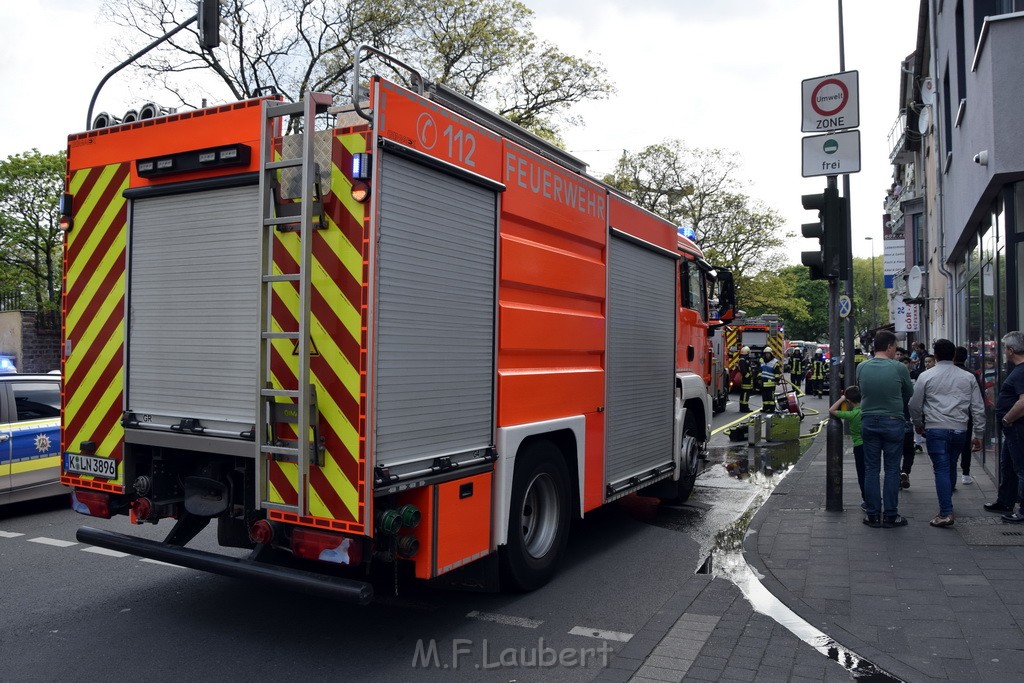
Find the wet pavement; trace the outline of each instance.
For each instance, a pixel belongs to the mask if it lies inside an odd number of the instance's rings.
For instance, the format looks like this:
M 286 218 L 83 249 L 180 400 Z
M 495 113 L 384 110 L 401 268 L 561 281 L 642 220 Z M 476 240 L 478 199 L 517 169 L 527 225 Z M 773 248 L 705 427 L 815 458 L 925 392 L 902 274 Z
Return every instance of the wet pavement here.
M 696 572 L 616 656 L 597 681 L 691 680 L 794 681 L 848 680 L 883 681 L 1004 681 L 1024 678 L 1024 593 L 1020 588 L 1024 570 L 1024 529 L 999 523 L 999 516 L 982 511 L 982 503 L 994 499 L 995 483 L 978 462 L 973 469 L 975 484 L 959 484 L 953 500 L 958 521 L 953 529 L 931 528 L 927 521 L 938 511 L 929 459 L 919 456 L 909 488 L 901 492 L 900 512 L 911 520 L 908 528 L 876 529 L 863 525 L 848 436 L 844 455 L 844 512 L 825 511 L 825 435 L 823 429 L 815 437 L 781 445 L 753 447 L 730 442 L 723 431 L 713 439 L 709 461 L 687 506 L 659 508 L 645 521 L 693 533 L 708 553 Z M 808 415 L 800 427 L 805 434 L 821 421 L 821 415 Z M 804 407 L 826 411 L 826 400 L 804 399 Z

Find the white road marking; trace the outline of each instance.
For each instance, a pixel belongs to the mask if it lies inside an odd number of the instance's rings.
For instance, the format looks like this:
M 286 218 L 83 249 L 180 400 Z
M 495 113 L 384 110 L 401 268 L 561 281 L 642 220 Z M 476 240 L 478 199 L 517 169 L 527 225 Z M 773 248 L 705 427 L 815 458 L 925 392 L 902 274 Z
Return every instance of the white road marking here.
M 22 533 L 12 532 L 0 531 L 0 538 L 15 538 L 25 535 Z
M 81 549 L 82 551 L 107 556 L 120 558 L 127 557 L 128 553 L 122 552 L 100 547 L 89 546 Z
M 489 621 L 506 625 L 535 629 L 542 625 L 544 621 L 533 620 L 526 618 L 500 614 L 475 611 L 468 612 L 467 617 L 485 621 Z
M 588 627 L 576 626 L 569 631 L 569 634 L 582 636 L 611 641 L 622 642 L 626 642 L 630 641 L 634 634 L 596 629 Z
M 39 537 L 30 539 L 27 541 L 41 544 L 59 547 L 68 547 L 77 545 L 77 542 L 66 541 L 44 537 Z
M 143 562 L 170 567 L 183 568 L 179 565 L 172 564 L 148 558 L 143 558 L 139 561 Z

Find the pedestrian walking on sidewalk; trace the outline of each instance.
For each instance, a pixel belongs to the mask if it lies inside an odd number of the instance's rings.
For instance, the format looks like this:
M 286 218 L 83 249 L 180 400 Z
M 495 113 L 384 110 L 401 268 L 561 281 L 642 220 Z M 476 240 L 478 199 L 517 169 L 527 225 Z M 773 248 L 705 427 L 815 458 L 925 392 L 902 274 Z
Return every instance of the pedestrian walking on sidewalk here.
M 842 396 L 829 408 L 830 415 L 839 419 L 850 422 L 850 432 L 853 448 L 855 467 L 862 500 L 861 507 L 864 510 L 868 509 L 864 493 L 865 470 L 864 465 L 864 450 L 861 423 L 861 393 L 858 386 L 854 385 L 845 389 Z
M 1000 477 L 997 501 L 983 505 L 987 511 L 1005 512 L 1001 518 L 1005 521 L 1015 523 L 1024 522 L 1024 511 L 1013 512 L 1018 501 L 1024 506 L 1024 333 L 1015 330 L 1004 336 L 1001 341 L 1006 360 L 1011 369 L 1001 385 L 996 404 L 996 417 L 1002 428 L 1002 446 L 999 459 Z
M 935 484 L 940 513 L 929 522 L 934 527 L 949 527 L 955 523 L 952 502 L 952 490 L 955 485 L 956 471 L 955 463 L 968 437 L 968 423 L 973 420 L 972 448 L 980 449 L 985 425 L 984 402 L 976 381 L 953 364 L 955 345 L 948 338 L 934 341 L 935 366 L 921 373 L 915 384 L 913 394 L 909 403 L 910 414 L 917 433 L 925 436 L 927 451 L 933 465 Z
M 959 457 L 962 475 L 961 482 L 966 485 L 973 484 L 974 480 L 970 473 L 972 460 L 972 445 L 969 441 L 964 444 Z M 966 347 L 962 346 L 957 346 L 955 350 L 954 359 L 954 365 L 969 374 L 976 382 L 979 388 L 979 391 L 983 391 L 981 382 L 977 375 L 966 368 L 966 361 L 968 357 L 968 351 Z M 969 423 L 968 431 L 973 433 L 973 424 Z M 953 459 L 952 466 L 955 467 L 957 459 Z
M 862 394 L 861 421 L 864 450 L 866 515 L 863 523 L 873 527 L 890 527 L 906 526 L 907 520 L 898 513 L 899 467 L 907 421 L 905 415 L 913 389 L 907 368 L 893 359 L 897 348 L 895 334 L 887 330 L 880 330 L 873 339 L 874 357 L 860 364 L 857 369 L 857 382 Z M 880 490 L 879 474 L 884 461 L 884 483 Z

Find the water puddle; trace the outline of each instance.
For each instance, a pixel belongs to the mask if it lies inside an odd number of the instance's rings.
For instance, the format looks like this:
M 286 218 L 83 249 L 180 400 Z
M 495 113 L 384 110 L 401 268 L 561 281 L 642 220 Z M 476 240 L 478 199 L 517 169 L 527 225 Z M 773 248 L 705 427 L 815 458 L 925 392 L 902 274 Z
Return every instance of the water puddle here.
M 801 618 L 773 595 L 760 583 L 760 578 L 746 562 L 742 553 L 742 543 L 751 519 L 781 480 L 810 444 L 809 439 L 767 447 L 730 447 L 720 454 L 728 480 L 745 480 L 749 494 L 746 507 L 738 517 L 716 533 L 705 559 L 696 572 L 730 580 L 737 586 L 756 611 L 774 620 L 821 653 L 845 667 L 854 679 L 874 683 L 888 683 L 901 681 L 830 637 Z M 712 469 L 702 475 L 701 486 L 707 484 L 714 488 L 722 488 L 722 468 Z

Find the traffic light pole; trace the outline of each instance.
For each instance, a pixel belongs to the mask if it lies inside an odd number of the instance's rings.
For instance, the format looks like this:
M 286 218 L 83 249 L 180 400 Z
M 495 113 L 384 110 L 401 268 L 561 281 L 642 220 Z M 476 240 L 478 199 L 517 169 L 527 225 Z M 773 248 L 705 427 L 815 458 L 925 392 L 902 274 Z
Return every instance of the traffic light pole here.
M 845 283 L 845 292 L 851 303 L 851 309 L 854 300 L 852 242 L 852 229 L 850 191 L 850 174 L 843 174 L 843 196 L 846 200 L 845 213 L 845 243 L 848 251 L 840 257 L 846 259 L 846 269 L 848 273 Z M 845 317 L 844 332 L 844 348 L 845 354 L 844 365 L 845 385 L 851 385 L 856 383 L 854 372 L 854 333 L 855 321 L 852 314 Z M 838 0 L 839 38 L 839 50 L 840 72 L 845 72 L 845 45 L 843 11 L 843 0 Z
M 843 431 L 842 422 L 833 417 L 828 420 L 826 431 L 826 511 L 843 511 L 842 481 Z M 829 372 L 829 405 L 834 404 L 840 396 L 839 376 L 839 364 L 833 362 L 834 354 L 838 352 L 840 340 L 840 333 L 838 309 L 839 278 L 834 275 L 829 278 L 829 339 L 830 357 L 828 366 Z M 836 191 L 836 176 L 827 176 L 828 186 L 832 191 Z M 845 254 L 840 254 L 838 258 L 847 258 Z

